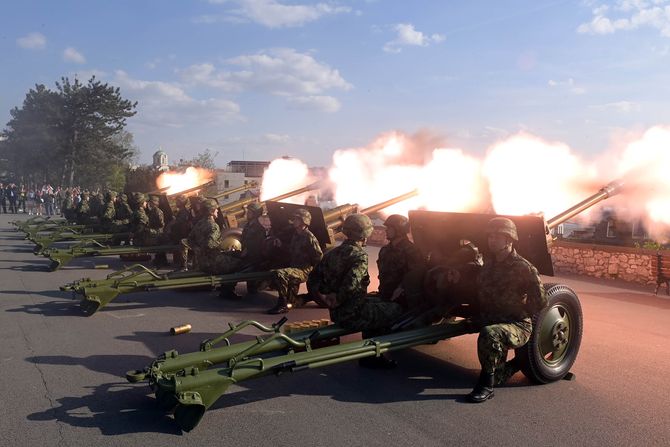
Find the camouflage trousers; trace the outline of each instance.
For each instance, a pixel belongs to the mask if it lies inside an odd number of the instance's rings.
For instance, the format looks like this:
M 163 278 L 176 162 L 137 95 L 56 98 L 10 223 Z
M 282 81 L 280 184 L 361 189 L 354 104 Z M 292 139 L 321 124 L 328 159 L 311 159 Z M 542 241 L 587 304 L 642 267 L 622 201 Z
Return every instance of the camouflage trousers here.
M 386 301 L 376 297 L 364 297 L 350 304 L 346 303 L 334 309 L 329 310 L 332 321 L 348 329 L 359 331 L 374 331 L 386 329 L 403 314 L 403 309 L 401 305 L 395 302 Z
M 530 337 L 532 329 L 529 321 L 521 321 L 514 323 L 500 323 L 488 325 L 482 328 L 479 334 L 477 345 L 478 357 L 483 371 L 490 374 L 493 373 L 498 376 L 506 374 L 505 366 L 508 350 L 522 347 L 527 343 Z M 503 379 L 497 377 L 496 382 Z
M 243 263 L 240 259 L 222 251 L 216 251 L 208 250 L 197 253 L 196 261 L 197 261 L 197 269 L 211 275 L 220 275 L 234 273 L 242 269 Z
M 299 268 L 288 267 L 290 268 L 285 268 L 272 270 L 273 275 L 272 282 L 278 293 L 279 300 L 286 300 L 286 303 L 295 304 L 296 302 L 300 284 L 306 281 L 313 267 Z

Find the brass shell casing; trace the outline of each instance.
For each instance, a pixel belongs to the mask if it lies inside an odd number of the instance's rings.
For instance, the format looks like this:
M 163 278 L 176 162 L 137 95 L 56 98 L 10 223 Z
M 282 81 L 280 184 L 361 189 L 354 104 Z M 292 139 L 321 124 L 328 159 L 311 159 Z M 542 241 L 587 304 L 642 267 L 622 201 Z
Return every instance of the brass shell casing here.
M 173 335 L 177 335 L 190 332 L 192 328 L 193 327 L 189 324 L 185 324 L 183 325 L 177 326 L 170 328 L 170 334 Z

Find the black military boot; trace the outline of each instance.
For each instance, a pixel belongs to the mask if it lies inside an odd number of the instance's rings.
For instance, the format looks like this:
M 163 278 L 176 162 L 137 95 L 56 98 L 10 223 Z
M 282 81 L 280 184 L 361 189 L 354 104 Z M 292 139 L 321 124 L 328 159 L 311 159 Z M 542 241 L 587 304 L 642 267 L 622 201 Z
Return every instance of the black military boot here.
M 470 402 L 477 403 L 485 402 L 485 401 L 494 397 L 494 389 L 493 391 L 495 376 L 493 373 L 486 373 L 483 369 L 480 374 L 479 380 L 472 392 L 467 395 L 467 397 Z
M 515 374 L 521 369 L 519 360 L 516 356 L 512 360 L 508 361 L 500 368 L 496 370 L 495 377 L 495 386 L 503 385 L 505 383 Z
M 268 314 L 276 315 L 277 314 L 283 314 L 288 313 L 290 309 L 287 302 L 286 298 L 280 297 L 279 297 L 276 305 L 272 308 L 267 311 Z
M 242 298 L 241 296 L 235 293 L 235 285 L 233 284 L 229 284 L 227 285 L 222 285 L 220 289 L 219 297 L 226 299 L 235 300 Z

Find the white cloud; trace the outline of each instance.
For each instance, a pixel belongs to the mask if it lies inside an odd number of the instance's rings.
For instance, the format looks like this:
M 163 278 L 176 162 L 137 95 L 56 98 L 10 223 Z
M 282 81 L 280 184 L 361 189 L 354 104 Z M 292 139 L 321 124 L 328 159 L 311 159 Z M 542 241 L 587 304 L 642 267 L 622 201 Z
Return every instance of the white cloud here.
M 637 112 L 641 110 L 640 104 L 634 102 L 626 101 L 617 101 L 619 102 L 605 103 L 607 104 L 597 105 L 591 106 L 591 108 L 601 111 L 615 111 L 621 113 L 630 113 Z
M 83 54 L 79 52 L 73 47 L 69 47 L 64 50 L 63 55 L 63 59 L 66 61 L 75 63 L 80 64 L 85 64 L 86 60 Z
M 34 32 L 22 37 L 21 37 L 16 40 L 17 44 L 22 48 L 29 49 L 41 49 L 45 48 L 47 40 L 45 36 L 38 32 Z
M 252 22 L 271 28 L 296 27 L 315 21 L 325 16 L 352 12 L 351 8 L 346 6 L 339 6 L 327 3 L 307 4 L 284 4 L 277 0 L 210 0 L 210 3 L 219 4 L 232 4 L 237 5 L 222 15 L 203 15 L 194 20 L 200 23 L 214 23 L 223 21 Z
M 188 84 L 205 85 L 235 92 L 254 91 L 264 92 L 285 98 L 294 108 L 307 108 L 331 112 L 339 110 L 340 104 L 336 98 L 324 95 L 326 91 L 335 90 L 348 91 L 353 86 L 345 80 L 338 71 L 316 60 L 312 55 L 298 52 L 289 48 L 277 48 L 250 55 L 243 55 L 227 60 L 224 68 L 219 70 L 211 63 L 196 64 L 180 71 L 181 78 Z
M 416 30 L 412 24 L 396 24 L 393 28 L 396 33 L 396 38 L 386 43 L 383 48 L 385 52 L 393 53 L 397 53 L 401 52 L 403 47 L 410 46 L 420 46 L 424 47 L 434 43 L 439 43 L 445 41 L 445 35 L 437 34 L 428 35 Z
M 300 110 L 314 110 L 331 113 L 339 111 L 341 107 L 340 103 L 336 98 L 329 96 L 311 95 L 313 96 L 297 96 L 288 98 L 288 101 L 292 108 Z
M 664 37 L 670 37 L 670 0 L 617 0 L 612 7 L 602 4 L 592 10 L 593 17 L 590 22 L 581 24 L 577 29 L 577 33 L 598 34 L 602 35 L 614 33 L 618 31 L 630 31 L 642 28 L 650 28 L 658 30 Z
M 138 114 L 135 120 L 149 126 L 180 128 L 185 126 L 212 123 L 227 123 L 242 119 L 239 104 L 226 99 L 214 98 L 198 100 L 188 95 L 179 84 L 160 81 L 148 81 L 131 78 L 125 71 L 116 71 L 114 83 L 122 87 L 124 96 L 138 101 Z
M 586 93 L 586 89 L 583 87 L 577 86 L 573 78 L 568 78 L 567 80 L 563 81 L 549 80 L 547 85 L 551 88 L 555 88 L 569 91 L 569 92 L 574 94 L 579 95 Z

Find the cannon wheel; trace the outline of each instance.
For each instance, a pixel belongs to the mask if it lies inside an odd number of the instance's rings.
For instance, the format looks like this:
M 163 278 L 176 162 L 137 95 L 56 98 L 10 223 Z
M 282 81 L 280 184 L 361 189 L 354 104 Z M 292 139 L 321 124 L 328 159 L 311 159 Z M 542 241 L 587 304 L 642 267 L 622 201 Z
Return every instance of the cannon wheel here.
M 579 300 L 575 292 L 565 285 L 555 284 L 549 284 L 545 286 L 547 293 L 547 306 L 533 317 L 533 332 L 529 341 L 525 346 L 516 350 L 516 356 L 520 359 L 522 372 L 532 381 L 543 384 L 559 380 L 565 377 L 569 372 L 576 359 L 581 343 L 583 328 L 583 315 Z

